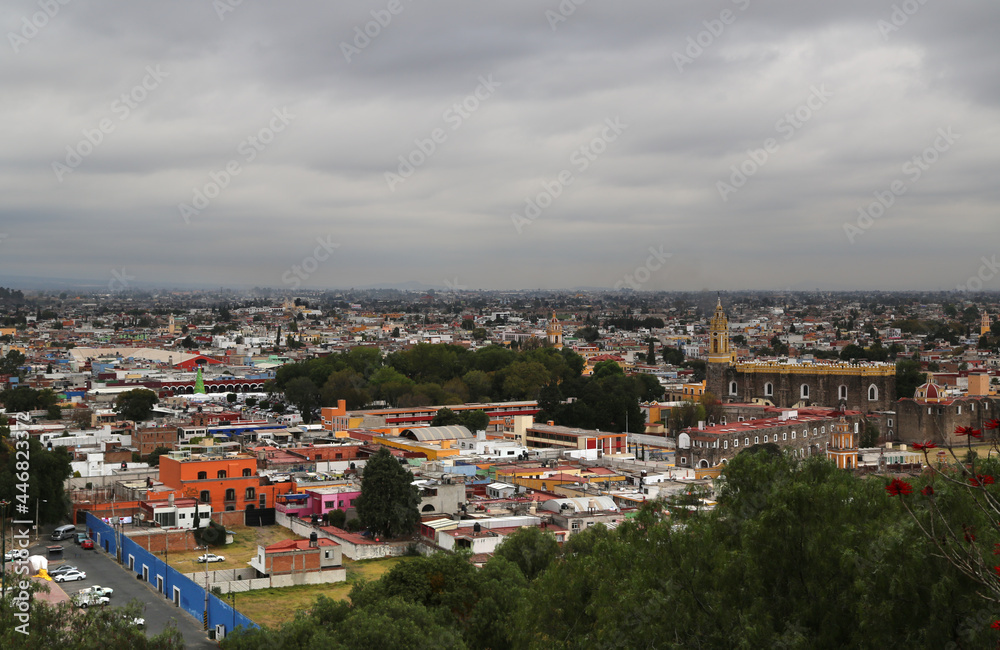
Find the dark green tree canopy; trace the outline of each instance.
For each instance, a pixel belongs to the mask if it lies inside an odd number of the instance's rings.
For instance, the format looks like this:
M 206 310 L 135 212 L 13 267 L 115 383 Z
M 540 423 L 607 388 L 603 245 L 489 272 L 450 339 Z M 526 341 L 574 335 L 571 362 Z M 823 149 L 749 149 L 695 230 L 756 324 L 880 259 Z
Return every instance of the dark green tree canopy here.
M 131 390 L 118 395 L 115 401 L 115 410 L 125 419 L 140 422 L 151 419 L 152 413 L 152 408 L 159 401 L 155 391 L 143 388 Z
M 360 495 L 356 506 L 358 517 L 363 525 L 375 535 L 392 538 L 410 535 L 419 521 L 419 506 L 420 498 L 418 488 L 412 484 L 413 476 L 384 446 L 375 454 L 368 458 L 363 471 Z

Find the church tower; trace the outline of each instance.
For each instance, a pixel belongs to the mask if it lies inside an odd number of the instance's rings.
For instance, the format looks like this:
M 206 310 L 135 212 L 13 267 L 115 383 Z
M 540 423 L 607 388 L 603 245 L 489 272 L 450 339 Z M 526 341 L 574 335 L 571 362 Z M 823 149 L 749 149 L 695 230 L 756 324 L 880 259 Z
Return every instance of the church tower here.
M 706 366 L 706 390 L 720 399 L 732 393 L 726 385 L 727 373 L 734 359 L 730 348 L 728 320 L 721 304 L 721 297 L 709 324 L 709 343 L 708 358 Z
M 981 314 L 981 335 L 985 335 L 990 333 L 991 329 L 991 325 L 990 318 L 987 311 L 984 309 Z
M 847 422 L 843 414 L 832 428 L 830 443 L 827 452 L 828 459 L 833 460 L 839 469 L 856 469 L 858 461 L 858 448 L 856 444 L 851 423 Z
M 562 325 L 558 320 L 554 311 L 547 327 L 547 340 L 549 344 L 558 349 L 563 348 L 563 329 Z

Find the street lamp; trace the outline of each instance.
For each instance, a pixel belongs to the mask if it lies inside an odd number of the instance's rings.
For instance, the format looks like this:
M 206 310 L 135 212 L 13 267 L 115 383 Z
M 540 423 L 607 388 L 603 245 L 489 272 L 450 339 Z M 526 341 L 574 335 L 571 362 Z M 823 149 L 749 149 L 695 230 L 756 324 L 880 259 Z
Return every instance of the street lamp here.
M 48 501 L 44 499 L 36 499 L 36 516 L 35 520 L 36 536 L 36 544 L 39 540 L 40 534 L 40 528 L 41 528 L 39 515 L 40 511 L 40 503 L 47 503 Z
M 2 584 L 0 587 L 0 599 L 6 596 L 6 510 L 10 502 L 6 500 L 0 500 L 0 543 L 4 556 L 0 561 L 0 572 Z

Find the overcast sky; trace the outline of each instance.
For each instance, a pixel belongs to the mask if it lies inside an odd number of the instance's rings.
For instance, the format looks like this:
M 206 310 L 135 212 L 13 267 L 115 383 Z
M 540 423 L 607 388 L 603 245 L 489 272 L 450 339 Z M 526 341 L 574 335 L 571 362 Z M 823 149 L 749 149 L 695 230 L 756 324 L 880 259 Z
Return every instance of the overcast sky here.
M 1000 5 L 988 0 L 691 1 L 508 0 L 490 3 L 418 0 L 95 2 L 84 0 L 7 0 L 0 9 L 5 39 L 0 57 L 0 275 L 92 279 L 113 289 L 140 283 L 324 288 L 407 282 L 474 288 L 634 287 L 646 290 L 870 288 L 1000 290 L 1000 145 L 1000 50 L 997 46 Z

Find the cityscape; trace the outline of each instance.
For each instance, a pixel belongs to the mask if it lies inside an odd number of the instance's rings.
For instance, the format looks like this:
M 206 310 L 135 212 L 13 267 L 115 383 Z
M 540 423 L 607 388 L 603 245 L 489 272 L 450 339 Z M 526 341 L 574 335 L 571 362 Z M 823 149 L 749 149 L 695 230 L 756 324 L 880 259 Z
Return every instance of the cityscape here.
M 8 139 L 0 158 L 0 633 L 3 648 L 603 648 L 1000 648 L 1000 285 L 996 246 L 997 183 L 996 6 L 979 0 L 952 5 L 916 0 L 818 5 L 742 0 L 605 3 L 571 0 L 475 7 L 459 2 L 148 3 L 108 6 L 89 0 L 20 0 L 0 9 L 9 48 L 0 59 Z

